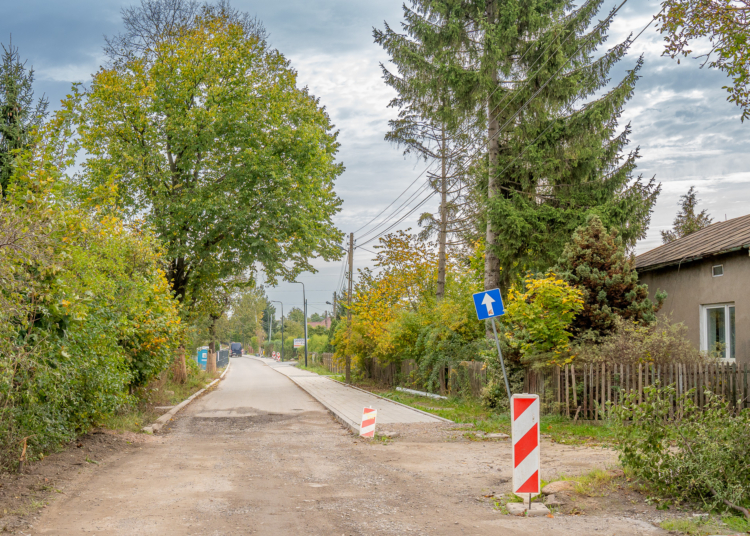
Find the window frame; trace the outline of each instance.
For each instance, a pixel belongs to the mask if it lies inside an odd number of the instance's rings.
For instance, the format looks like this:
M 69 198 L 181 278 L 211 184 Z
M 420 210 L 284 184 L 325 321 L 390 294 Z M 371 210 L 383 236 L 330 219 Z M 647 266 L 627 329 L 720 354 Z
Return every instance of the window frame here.
M 736 313 L 736 306 L 735 302 L 727 302 L 723 303 L 705 304 L 700 305 L 700 349 L 704 352 L 708 352 L 708 310 L 723 308 L 725 313 L 725 333 L 726 347 L 724 357 L 720 358 L 722 362 L 732 363 L 736 362 L 736 353 L 734 358 L 730 357 L 731 353 L 731 347 L 732 343 L 731 338 L 730 308 L 734 308 Z
M 720 265 L 713 265 L 712 268 L 712 277 L 721 277 L 724 275 L 724 271 L 723 264 L 718 264 Z M 716 268 L 721 268 L 721 272 L 720 274 L 716 274 L 715 271 Z

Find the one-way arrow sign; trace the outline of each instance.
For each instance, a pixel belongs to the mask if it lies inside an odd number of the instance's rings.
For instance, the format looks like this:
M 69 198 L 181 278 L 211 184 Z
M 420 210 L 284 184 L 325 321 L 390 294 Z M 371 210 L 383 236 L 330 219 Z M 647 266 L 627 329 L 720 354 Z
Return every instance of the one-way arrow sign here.
M 499 316 L 504 315 L 504 309 L 502 300 L 499 289 L 494 289 L 474 294 L 473 297 L 477 313 L 478 319 L 482 320 Z

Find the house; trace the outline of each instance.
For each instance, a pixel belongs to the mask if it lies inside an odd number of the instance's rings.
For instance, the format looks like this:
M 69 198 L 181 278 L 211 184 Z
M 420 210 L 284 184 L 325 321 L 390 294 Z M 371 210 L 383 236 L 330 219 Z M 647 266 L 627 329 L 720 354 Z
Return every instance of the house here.
M 673 321 L 684 323 L 687 327 L 687 336 L 702 351 L 714 350 L 719 344 L 723 349 L 723 357 L 727 362 L 750 363 L 750 214 L 742 217 L 715 223 L 701 230 L 637 256 L 636 267 L 641 282 L 647 284 L 652 299 L 659 288 L 668 294 L 660 313 L 670 315 Z
M 332 321 L 332 317 L 326 316 L 323 321 L 315 322 L 308 322 L 308 329 L 321 326 L 325 328 L 326 329 L 330 329 Z

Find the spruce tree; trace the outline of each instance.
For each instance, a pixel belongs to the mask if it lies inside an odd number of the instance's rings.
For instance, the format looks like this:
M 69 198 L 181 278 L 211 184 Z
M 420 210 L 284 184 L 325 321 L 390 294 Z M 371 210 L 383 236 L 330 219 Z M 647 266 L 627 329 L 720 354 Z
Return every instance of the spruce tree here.
M 11 42 L 7 48 L 1 44 L 3 51 L 0 66 L 0 192 L 3 198 L 7 195 L 7 189 L 11 178 L 16 151 L 24 149 L 28 147 L 33 129 L 41 125 L 47 112 L 48 102 L 44 96 L 34 103 L 34 94 L 33 90 L 34 74 L 33 69 L 27 69 L 25 63 L 21 61 L 18 48 L 13 46 Z
M 639 322 L 650 323 L 656 320 L 656 313 L 666 297 L 665 293 L 657 291 L 655 305 L 648 297 L 648 286 L 639 284 L 633 256 L 628 256 L 617 231 L 608 232 L 601 219 L 591 214 L 585 224 L 575 231 L 571 242 L 566 246 L 555 270 L 566 281 L 583 291 L 584 309 L 575 319 L 572 326 L 573 333 L 579 336 L 585 334 L 595 340 L 613 330 L 616 316 Z
M 385 135 L 386 140 L 404 148 L 404 154 L 414 154 L 428 162 L 427 180 L 430 189 L 441 197 L 438 214 L 427 212 L 420 214 L 419 223 L 424 229 L 419 236 L 423 239 L 436 235 L 438 239 L 438 271 L 436 295 L 438 300 L 444 296 L 448 247 L 466 245 L 461 236 L 473 207 L 467 203 L 466 194 L 471 190 L 466 183 L 470 176 L 466 172 L 467 147 L 471 145 L 474 132 L 472 118 L 455 113 L 457 102 L 445 78 L 444 67 L 453 53 L 449 47 L 427 47 L 410 28 L 412 19 L 419 16 L 404 6 L 405 21 L 402 26 L 405 33 L 397 33 L 386 22 L 384 30 L 373 29 L 374 40 L 387 51 L 395 67 L 394 71 L 381 64 L 384 81 L 398 92 L 389 106 L 399 110 L 398 118 L 389 121 L 390 131 Z
M 668 243 L 688 235 L 709 226 L 712 222 L 712 220 L 705 209 L 696 214 L 698 200 L 696 191 L 692 185 L 686 195 L 681 196 L 679 204 L 680 210 L 674 220 L 672 230 L 661 231 L 662 240 L 664 244 Z
M 485 261 L 485 288 L 506 287 L 525 270 L 542 270 L 552 265 L 575 230 L 591 212 L 600 215 L 608 226 L 617 229 L 625 244 L 631 246 L 645 233 L 659 188 L 654 182 L 632 177 L 639 151 L 623 154 L 630 131 L 629 125 L 618 132 L 617 121 L 623 106 L 632 95 L 642 62 L 640 58 L 615 86 L 609 87 L 609 71 L 627 52 L 630 41 L 622 42 L 597 56 L 612 18 L 593 24 L 603 0 L 591 0 L 574 10 L 569 0 L 413 0 L 407 30 L 425 45 L 426 55 L 436 50 L 454 50 L 454 55 L 445 58 L 441 70 L 458 104 L 454 109 L 458 113 L 474 113 L 478 122 L 484 125 L 487 152 L 482 154 L 486 170 L 480 188 L 485 201 L 483 223 L 487 246 Z M 584 106 L 577 102 L 582 99 L 590 99 Z

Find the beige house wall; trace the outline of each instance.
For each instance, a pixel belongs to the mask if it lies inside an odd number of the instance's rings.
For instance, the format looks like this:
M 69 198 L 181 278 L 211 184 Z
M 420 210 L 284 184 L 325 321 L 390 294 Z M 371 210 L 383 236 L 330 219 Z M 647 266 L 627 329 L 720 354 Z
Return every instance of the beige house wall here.
M 737 252 L 713 257 L 709 259 L 639 273 L 640 282 L 648 285 L 651 300 L 658 289 L 666 291 L 668 295 L 659 314 L 671 315 L 672 321 L 684 323 L 687 327 L 687 334 L 693 344 L 700 349 L 701 305 L 734 303 L 735 307 L 735 354 L 737 363 L 750 363 L 750 257 L 746 249 Z M 723 264 L 724 276 L 712 277 L 712 266 Z

